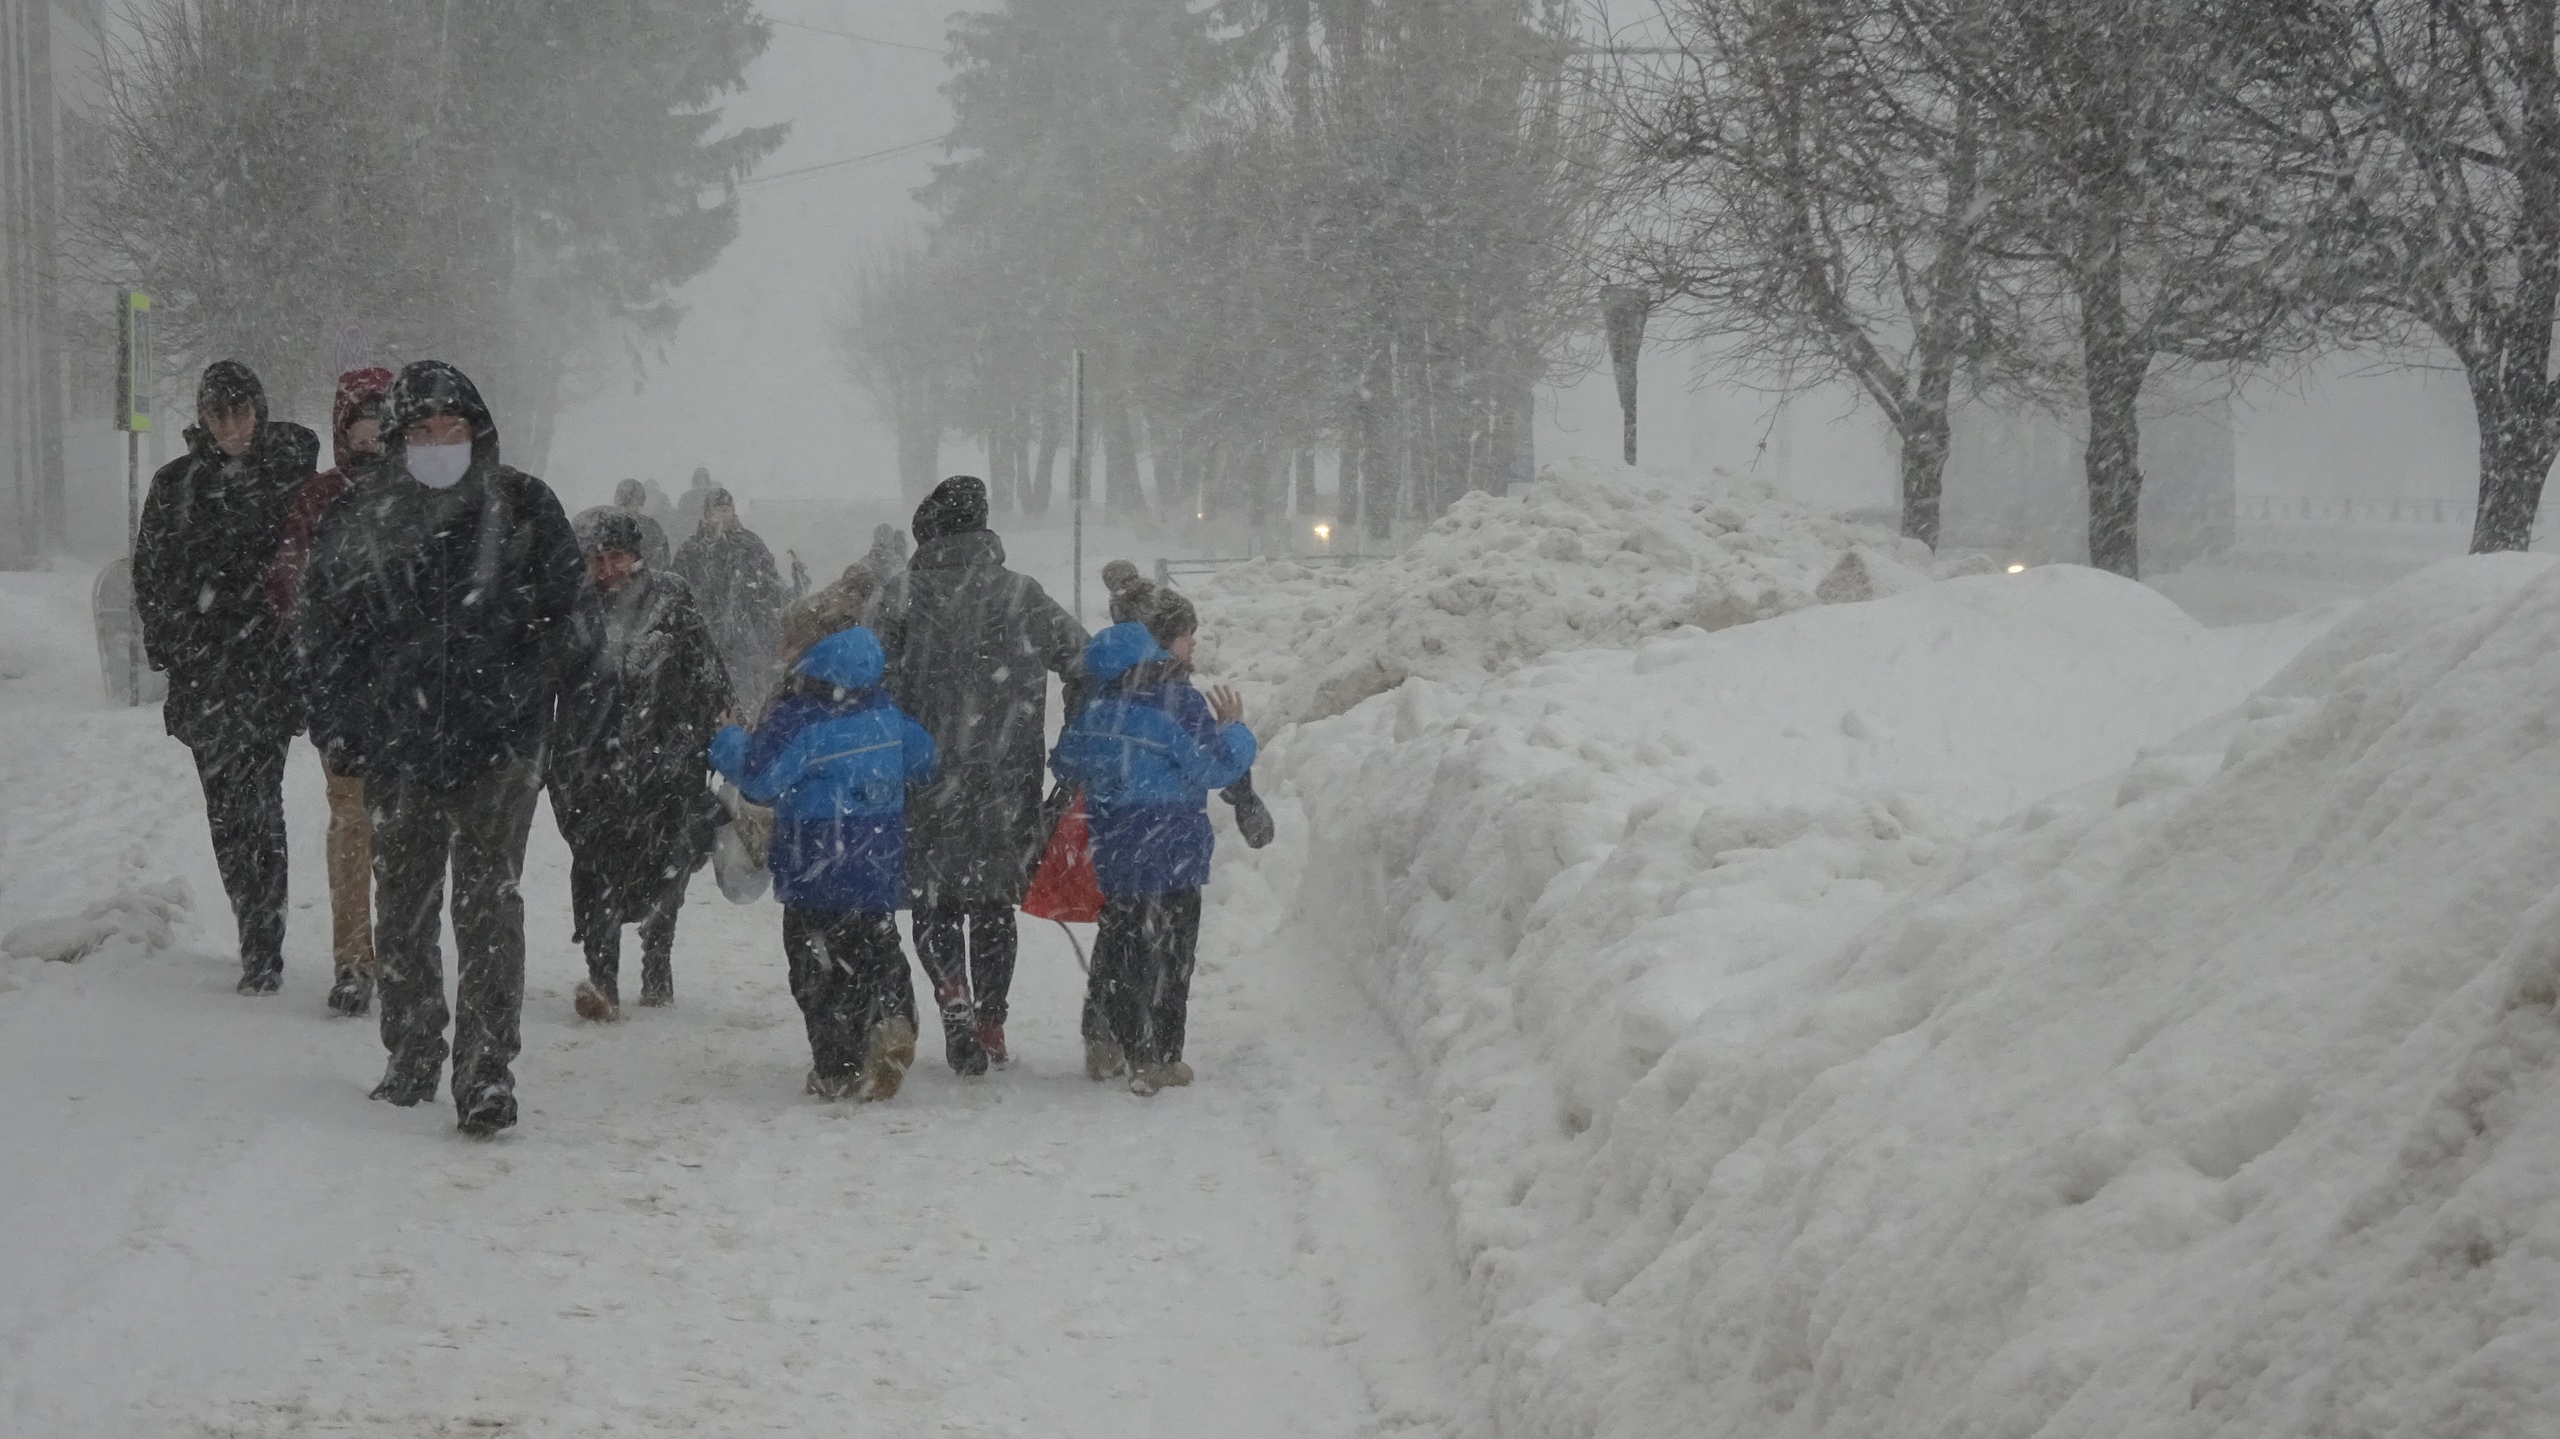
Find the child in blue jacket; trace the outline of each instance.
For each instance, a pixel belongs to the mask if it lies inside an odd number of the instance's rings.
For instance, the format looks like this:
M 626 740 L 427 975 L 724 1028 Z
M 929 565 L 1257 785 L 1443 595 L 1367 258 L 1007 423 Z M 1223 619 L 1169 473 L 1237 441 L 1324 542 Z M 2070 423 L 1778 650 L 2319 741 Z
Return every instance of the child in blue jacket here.
M 776 810 L 768 860 L 776 896 L 785 907 L 784 940 L 793 994 L 803 1011 L 813 1058 L 808 1091 L 823 1098 L 887 1099 L 896 1092 L 915 1054 L 917 1005 L 893 916 L 905 896 L 905 801 L 907 786 L 932 780 L 937 762 L 932 739 L 882 692 L 883 650 L 869 630 L 857 626 L 828 635 L 801 654 L 780 699 L 752 734 L 732 723 L 711 741 L 711 763 L 750 801 Z
M 1193 1078 L 1182 1052 L 1201 907 L 1200 888 L 1208 877 L 1214 839 L 1206 810 L 1207 793 L 1234 783 L 1251 767 L 1257 749 L 1236 694 L 1221 685 L 1204 697 L 1188 680 L 1198 621 L 1188 602 L 1158 603 L 1146 621 L 1115 624 L 1090 641 L 1083 656 L 1089 683 L 1087 703 L 1062 734 L 1050 761 L 1055 775 L 1084 792 L 1096 873 L 1105 902 L 1091 967 L 1085 1026 L 1088 1076 L 1098 1081 L 1126 1070 L 1132 1092 L 1148 1096 Z

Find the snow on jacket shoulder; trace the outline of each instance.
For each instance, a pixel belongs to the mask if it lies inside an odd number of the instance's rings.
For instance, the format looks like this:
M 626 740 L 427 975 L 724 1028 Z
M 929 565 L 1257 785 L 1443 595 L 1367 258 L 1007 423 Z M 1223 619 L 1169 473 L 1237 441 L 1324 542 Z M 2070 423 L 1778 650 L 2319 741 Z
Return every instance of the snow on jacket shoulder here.
M 1172 671 L 1172 660 L 1136 622 L 1109 627 L 1087 647 L 1084 664 L 1096 687 L 1087 704 L 1061 736 L 1050 763 L 1058 779 L 1083 789 L 1092 830 L 1097 877 L 1106 896 L 1140 896 L 1193 887 L 1207 880 L 1214 840 L 1206 812 L 1207 793 L 1240 779 L 1253 763 L 1257 746 L 1241 722 L 1217 723 L 1198 691 Z
M 751 802 L 774 806 L 776 820 L 769 861 L 779 899 L 788 906 L 833 911 L 887 912 L 905 902 L 905 788 L 932 780 L 937 759 L 931 736 L 897 709 L 878 687 L 881 652 L 866 630 L 840 632 L 812 647 L 795 672 L 831 689 L 830 693 L 791 693 L 751 734 L 735 725 L 724 728 L 711 744 L 712 765 Z

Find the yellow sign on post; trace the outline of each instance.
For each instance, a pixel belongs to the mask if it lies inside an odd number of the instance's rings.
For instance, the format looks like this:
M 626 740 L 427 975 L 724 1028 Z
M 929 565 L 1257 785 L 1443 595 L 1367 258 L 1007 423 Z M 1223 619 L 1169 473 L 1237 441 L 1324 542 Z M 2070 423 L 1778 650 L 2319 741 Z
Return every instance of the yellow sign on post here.
M 151 367 L 151 301 L 149 295 L 133 290 L 119 290 L 117 429 L 135 433 L 148 433 L 152 427 Z

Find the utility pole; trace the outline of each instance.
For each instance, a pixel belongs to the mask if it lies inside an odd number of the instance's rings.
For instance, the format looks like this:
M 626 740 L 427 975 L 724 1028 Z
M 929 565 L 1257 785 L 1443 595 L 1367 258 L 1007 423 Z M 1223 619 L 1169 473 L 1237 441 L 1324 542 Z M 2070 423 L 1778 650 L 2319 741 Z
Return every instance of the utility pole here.
M 1083 534 L 1088 474 L 1088 429 L 1086 413 L 1086 355 L 1079 348 L 1071 354 L 1071 443 L 1070 482 L 1072 513 L 1073 604 L 1075 617 L 1080 625 L 1084 622 L 1083 595 Z
M 141 436 L 152 429 L 151 365 L 151 300 L 141 291 L 125 289 L 118 292 L 118 370 L 117 427 L 127 433 L 128 446 L 128 543 L 127 572 L 129 593 L 126 671 L 128 705 L 141 705 L 143 667 L 140 586 L 137 562 L 141 498 L 139 476 Z

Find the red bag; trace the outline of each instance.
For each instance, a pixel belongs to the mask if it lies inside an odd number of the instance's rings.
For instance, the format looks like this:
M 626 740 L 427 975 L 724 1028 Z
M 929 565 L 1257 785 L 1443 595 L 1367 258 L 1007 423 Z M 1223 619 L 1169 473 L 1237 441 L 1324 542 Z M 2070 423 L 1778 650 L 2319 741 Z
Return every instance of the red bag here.
M 1093 865 L 1090 835 L 1083 796 L 1079 791 L 1065 815 L 1058 822 L 1036 868 L 1021 909 L 1032 916 L 1064 923 L 1097 923 L 1105 903 Z

